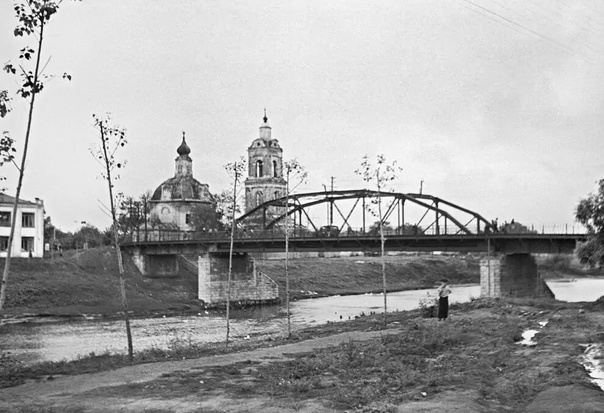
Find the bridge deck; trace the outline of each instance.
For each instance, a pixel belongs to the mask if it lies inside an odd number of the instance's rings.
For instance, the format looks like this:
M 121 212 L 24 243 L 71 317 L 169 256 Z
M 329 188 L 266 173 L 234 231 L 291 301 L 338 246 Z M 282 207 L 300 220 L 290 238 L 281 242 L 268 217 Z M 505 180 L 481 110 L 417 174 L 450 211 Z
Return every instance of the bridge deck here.
M 486 252 L 490 248 L 490 252 L 515 253 L 570 253 L 574 251 L 577 242 L 586 238 L 585 234 L 460 234 L 458 235 L 389 235 L 385 237 L 385 250 L 390 251 L 421 251 Z M 152 241 L 126 242 L 122 244 L 124 249 L 141 248 L 148 254 L 171 254 L 186 250 L 205 250 L 214 253 L 228 253 L 230 248 L 230 238 L 225 234 L 216 234 L 204 238 L 188 239 L 184 237 L 169 237 Z M 380 236 L 359 235 L 341 236 L 305 236 L 289 237 L 289 250 L 293 252 L 306 251 L 379 251 L 381 242 Z M 238 253 L 255 252 L 285 252 L 285 237 L 273 235 L 237 238 L 233 242 L 234 251 Z

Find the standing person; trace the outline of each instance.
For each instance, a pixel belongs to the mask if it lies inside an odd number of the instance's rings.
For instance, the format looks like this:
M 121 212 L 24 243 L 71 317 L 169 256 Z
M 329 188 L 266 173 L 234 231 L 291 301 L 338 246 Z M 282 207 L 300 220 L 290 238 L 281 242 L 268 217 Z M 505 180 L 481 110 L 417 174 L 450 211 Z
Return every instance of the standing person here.
M 448 316 L 448 297 L 452 292 L 448 285 L 448 279 L 442 279 L 441 284 L 437 291 L 438 291 L 439 301 L 438 316 L 438 320 L 445 320 Z

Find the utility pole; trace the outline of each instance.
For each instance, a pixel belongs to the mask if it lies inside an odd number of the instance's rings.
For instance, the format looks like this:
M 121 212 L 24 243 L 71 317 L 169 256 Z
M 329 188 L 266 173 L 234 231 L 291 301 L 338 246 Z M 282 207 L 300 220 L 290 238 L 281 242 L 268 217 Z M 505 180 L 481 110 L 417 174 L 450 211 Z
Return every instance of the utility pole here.
M 334 185 L 334 181 L 335 177 L 331 176 L 331 193 L 332 199 L 330 202 L 330 220 L 329 225 L 332 226 L 333 224 L 333 197 Z

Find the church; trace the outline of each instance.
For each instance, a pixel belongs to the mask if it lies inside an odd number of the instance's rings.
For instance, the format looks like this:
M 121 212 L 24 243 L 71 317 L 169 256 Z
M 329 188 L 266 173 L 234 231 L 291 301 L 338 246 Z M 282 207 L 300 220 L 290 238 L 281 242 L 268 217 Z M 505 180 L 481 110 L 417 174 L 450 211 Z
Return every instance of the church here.
M 193 175 L 193 161 L 190 155 L 191 150 L 187 143 L 183 132 L 182 142 L 176 151 L 178 155 L 175 160 L 175 171 L 174 176 L 168 179 L 156 188 L 149 202 L 150 208 L 149 221 L 151 225 L 151 232 L 156 233 L 157 237 L 165 238 L 168 233 L 189 232 L 196 231 L 193 214 L 200 206 L 204 206 L 215 209 L 215 200 L 209 189 L 209 185 L 196 180 Z M 279 144 L 278 140 L 272 137 L 272 130 L 265 112 L 259 130 L 259 137 L 254 139 L 248 149 L 248 175 L 245 181 L 245 212 L 249 211 L 266 201 L 286 196 L 286 182 L 283 176 L 283 151 Z
M 190 156 L 191 150 L 188 146 L 183 132 L 182 144 L 176 150 L 178 156 L 175 160 L 175 174 L 157 187 L 150 200 L 150 221 L 153 227 L 157 227 L 164 230 L 179 231 L 195 231 L 192 215 L 197 207 L 202 206 L 215 207 L 214 199 L 209 190 L 209 185 L 198 181 L 193 176 L 193 162 Z

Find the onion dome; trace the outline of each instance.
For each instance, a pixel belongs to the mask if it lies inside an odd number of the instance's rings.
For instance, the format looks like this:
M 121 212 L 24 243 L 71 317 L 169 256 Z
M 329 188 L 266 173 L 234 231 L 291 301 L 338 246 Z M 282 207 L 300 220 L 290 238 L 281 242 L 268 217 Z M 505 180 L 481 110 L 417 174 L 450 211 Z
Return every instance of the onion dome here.
M 177 151 L 178 155 L 182 156 L 186 156 L 190 154 L 191 150 L 190 149 L 186 143 L 185 138 L 185 132 L 183 132 L 183 139 L 181 145 L 178 147 Z

